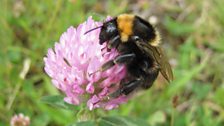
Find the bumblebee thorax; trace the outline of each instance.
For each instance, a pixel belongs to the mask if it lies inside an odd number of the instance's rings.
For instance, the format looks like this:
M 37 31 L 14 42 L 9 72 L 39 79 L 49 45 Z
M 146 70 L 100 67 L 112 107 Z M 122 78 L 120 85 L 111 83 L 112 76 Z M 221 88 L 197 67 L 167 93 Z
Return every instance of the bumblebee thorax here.
M 129 36 L 133 34 L 133 25 L 134 17 L 136 16 L 129 14 L 122 14 L 118 16 L 117 19 L 117 23 L 118 27 L 121 37 L 121 41 L 123 42 L 127 42 L 129 37 Z

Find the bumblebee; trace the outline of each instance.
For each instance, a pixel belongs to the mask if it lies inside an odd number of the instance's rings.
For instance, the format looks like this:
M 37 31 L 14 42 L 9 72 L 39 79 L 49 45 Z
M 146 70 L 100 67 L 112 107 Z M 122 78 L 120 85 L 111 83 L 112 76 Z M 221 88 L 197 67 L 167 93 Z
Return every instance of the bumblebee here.
M 103 23 L 103 25 L 86 32 L 87 33 L 98 28 L 102 28 L 99 35 L 99 44 L 107 43 L 108 50 L 114 48 L 120 53 L 115 59 L 109 61 L 102 65 L 100 70 L 104 71 L 110 68 L 116 64 L 125 64 L 127 70 L 127 74 L 125 78 L 121 81 L 120 86 L 115 92 L 110 95 L 113 97 L 117 97 L 121 95 L 127 95 L 139 88 L 143 89 L 147 89 L 151 87 L 158 76 L 159 72 L 162 74 L 165 79 L 169 82 L 173 79 L 173 75 L 171 67 L 160 46 L 159 47 L 160 41 L 160 36 L 158 32 L 150 23 L 143 19 L 138 16 L 130 14 L 122 14 L 110 20 Z

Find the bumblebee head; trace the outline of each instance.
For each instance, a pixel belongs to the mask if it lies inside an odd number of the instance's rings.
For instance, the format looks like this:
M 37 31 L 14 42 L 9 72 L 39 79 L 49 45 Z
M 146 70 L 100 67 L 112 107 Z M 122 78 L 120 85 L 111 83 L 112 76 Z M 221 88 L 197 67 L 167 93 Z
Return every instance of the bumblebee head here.
M 103 25 L 99 26 L 89 30 L 83 34 L 86 34 L 97 29 L 101 28 L 99 36 L 99 43 L 102 44 L 105 42 L 106 42 L 118 34 L 117 24 L 116 22 L 116 18 L 113 19 L 103 23 Z
M 118 30 L 117 27 L 116 22 L 114 19 L 109 21 L 104 23 L 101 29 L 99 37 L 100 43 L 101 44 L 102 44 L 118 34 Z

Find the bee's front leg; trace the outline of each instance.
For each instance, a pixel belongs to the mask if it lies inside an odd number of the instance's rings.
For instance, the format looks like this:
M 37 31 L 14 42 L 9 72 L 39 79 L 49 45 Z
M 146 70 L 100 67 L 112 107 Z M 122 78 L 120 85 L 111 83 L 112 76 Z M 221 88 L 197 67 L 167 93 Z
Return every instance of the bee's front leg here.
M 121 42 L 120 40 L 120 36 L 118 35 L 114 37 L 110 40 L 109 41 L 107 46 L 109 49 L 116 48 L 118 47 Z

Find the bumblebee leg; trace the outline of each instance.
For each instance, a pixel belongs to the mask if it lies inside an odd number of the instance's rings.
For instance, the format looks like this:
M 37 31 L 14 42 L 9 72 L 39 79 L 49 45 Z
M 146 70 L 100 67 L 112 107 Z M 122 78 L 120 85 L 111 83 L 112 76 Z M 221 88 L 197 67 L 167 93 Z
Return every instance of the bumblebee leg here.
M 135 79 L 137 80 L 133 80 L 123 85 L 123 87 L 121 89 L 121 93 L 127 95 L 132 92 L 132 91 L 138 87 L 139 87 L 140 83 L 143 82 L 143 79 Z
M 135 79 L 137 80 L 133 80 L 124 84 L 121 85 L 123 86 L 116 91 L 110 95 L 110 96 L 115 98 L 121 95 L 122 94 L 123 94 L 127 95 L 133 91 L 138 87 L 139 87 L 139 85 L 145 80 L 141 79 Z
M 114 66 L 115 64 L 113 60 L 109 60 L 109 61 L 105 63 L 101 66 L 100 71 L 102 72 Z
M 142 69 L 147 75 L 146 80 L 145 78 L 145 83 L 143 83 L 141 87 L 144 89 L 147 89 L 151 87 L 156 79 L 159 73 L 159 66 L 155 65 L 154 66 L 146 69 L 147 68 L 142 68 Z
M 134 53 L 129 53 L 131 54 L 125 54 L 117 56 L 114 60 L 115 64 L 120 64 L 127 63 L 133 61 L 136 56 Z
M 122 64 L 130 62 L 135 58 L 135 54 L 131 53 L 129 54 L 125 54 L 117 56 L 114 60 L 111 60 L 102 65 L 101 69 L 100 70 L 100 71 L 104 71 L 112 67 L 116 64 Z
M 120 36 L 118 35 L 113 38 L 114 39 L 109 40 L 108 45 L 109 50 L 110 49 L 115 48 L 117 48 L 121 41 L 120 40 Z

